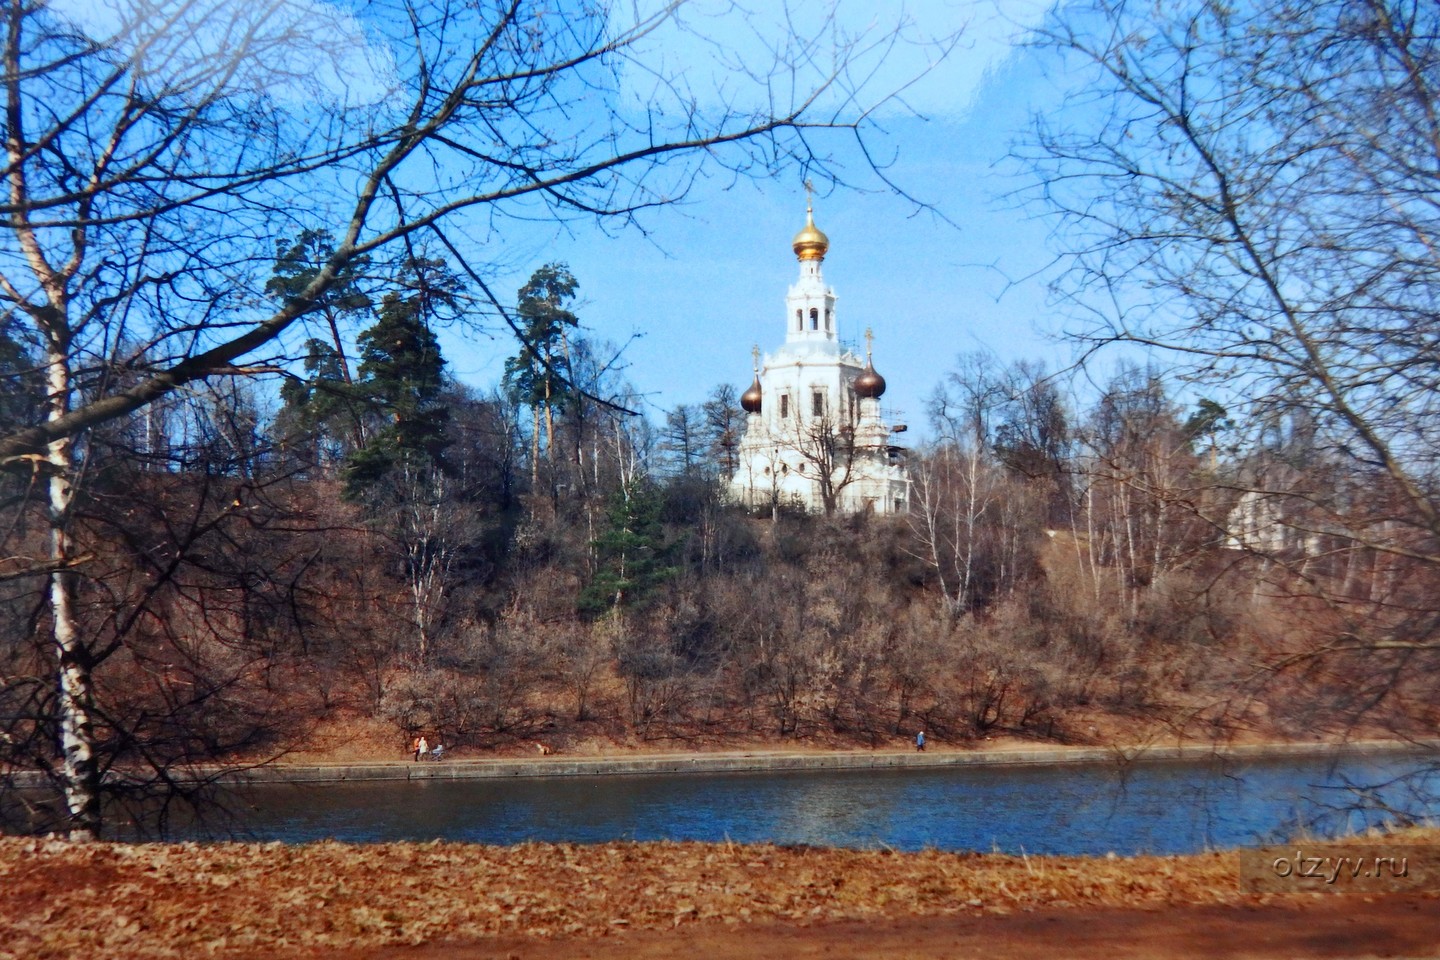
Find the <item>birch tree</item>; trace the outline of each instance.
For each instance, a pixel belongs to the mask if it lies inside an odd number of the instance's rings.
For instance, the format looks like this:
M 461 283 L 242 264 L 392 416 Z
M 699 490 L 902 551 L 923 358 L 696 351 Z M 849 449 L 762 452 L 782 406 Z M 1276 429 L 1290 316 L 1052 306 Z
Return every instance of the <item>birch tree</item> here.
M 928 402 L 930 417 L 936 443 L 911 466 L 915 505 L 909 520 L 920 548 L 920 556 L 935 570 L 946 611 L 955 616 L 971 608 L 982 551 L 982 525 L 996 522 L 996 507 L 1005 483 L 991 452 L 997 418 L 1003 408 L 1007 391 L 986 356 L 961 356 L 958 369 L 950 373 Z

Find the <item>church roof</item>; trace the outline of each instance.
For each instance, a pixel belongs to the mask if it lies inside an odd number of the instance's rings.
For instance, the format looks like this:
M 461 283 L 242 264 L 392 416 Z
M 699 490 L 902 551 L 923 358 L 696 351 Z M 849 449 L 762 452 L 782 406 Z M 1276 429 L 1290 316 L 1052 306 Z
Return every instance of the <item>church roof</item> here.
M 792 248 L 799 260 L 823 260 L 828 250 L 829 244 L 828 237 L 814 225 L 813 209 L 807 200 L 807 217 L 805 227 L 797 233 L 792 241 Z
M 874 368 L 873 363 L 867 359 L 866 367 L 853 383 L 855 394 L 859 397 L 867 399 L 880 398 L 886 389 L 886 381 Z
M 762 408 L 762 393 L 760 380 L 757 372 L 751 387 L 743 393 L 740 399 L 742 408 L 748 413 L 760 413 Z

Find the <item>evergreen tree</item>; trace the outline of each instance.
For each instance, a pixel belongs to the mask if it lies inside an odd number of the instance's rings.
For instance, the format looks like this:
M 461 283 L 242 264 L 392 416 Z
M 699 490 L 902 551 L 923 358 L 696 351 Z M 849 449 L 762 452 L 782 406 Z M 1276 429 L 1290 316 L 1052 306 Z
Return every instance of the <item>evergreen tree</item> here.
M 532 480 L 538 479 L 540 420 L 543 415 L 547 454 L 553 462 L 554 414 L 564 410 L 575 394 L 572 384 L 567 329 L 578 328 L 578 317 L 569 309 L 579 284 L 564 263 L 552 263 L 539 268 L 518 292 L 517 313 L 522 323 L 520 352 L 505 363 L 504 384 L 514 399 L 532 408 L 535 422 L 532 438 Z
M 344 359 L 332 346 L 319 339 L 311 338 L 306 342 L 305 377 L 288 379 L 281 386 L 280 395 L 283 405 L 275 420 L 280 444 L 289 449 L 303 451 L 300 455 L 307 462 L 320 464 L 342 460 L 363 443 L 363 421 L 355 392 L 344 371 Z
M 287 302 L 300 295 L 316 278 L 324 266 L 334 255 L 333 236 L 326 230 L 304 230 L 293 242 L 277 241 L 273 275 L 266 285 L 266 292 L 282 302 Z M 330 332 L 330 343 L 339 366 L 340 379 L 349 383 L 352 377 L 341 330 L 342 323 L 359 315 L 374 304 L 360 286 L 360 280 L 370 261 L 364 256 L 345 262 L 332 286 L 312 303 L 311 312 L 324 320 Z
M 597 617 L 613 609 L 642 607 L 658 587 L 675 576 L 679 569 L 670 563 L 674 551 L 667 543 L 661 518 L 663 500 L 658 491 L 645 480 L 625 485 L 611 496 L 606 516 L 606 527 L 593 543 L 597 556 L 597 569 L 589 584 L 582 590 L 578 604 L 580 612 Z
M 1202 452 L 1200 448 L 1201 440 L 1205 441 L 1212 460 L 1218 455 L 1220 434 L 1235 429 L 1235 423 L 1230 417 L 1226 408 L 1210 398 L 1201 398 L 1194 411 L 1184 423 L 1183 432 L 1197 453 Z
M 309 458 L 318 462 L 342 460 L 365 442 L 364 424 L 353 388 L 353 376 L 342 329 L 374 303 L 360 287 L 360 278 L 370 261 L 362 256 L 344 266 L 335 284 L 315 302 L 312 313 L 324 320 L 329 333 L 328 341 L 313 337 L 305 341 L 305 378 L 288 380 L 280 391 L 284 405 L 277 419 L 283 442 L 309 437 L 315 446 Z M 264 288 L 268 294 L 285 302 L 302 293 L 334 254 L 333 238 L 327 230 L 304 230 L 294 241 L 277 241 L 273 275 Z
M 411 260 L 406 266 L 409 291 L 385 294 L 374 325 L 359 334 L 360 360 L 356 390 L 384 419 L 365 444 L 350 457 L 345 472 L 347 498 L 358 499 L 396 466 L 443 468 L 449 410 L 444 398 L 444 361 L 429 319 L 442 307 L 454 306 L 460 285 L 438 260 Z

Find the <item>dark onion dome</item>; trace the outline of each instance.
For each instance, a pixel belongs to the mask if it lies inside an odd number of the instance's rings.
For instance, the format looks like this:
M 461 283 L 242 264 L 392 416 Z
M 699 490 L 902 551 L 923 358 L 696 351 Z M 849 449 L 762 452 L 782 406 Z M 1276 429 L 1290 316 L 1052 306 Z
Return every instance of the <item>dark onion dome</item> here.
M 854 381 L 853 388 L 856 395 L 861 398 L 872 399 L 882 396 L 886 388 L 886 380 L 876 372 L 872 363 L 867 360 L 866 368 Z
M 760 413 L 762 406 L 762 395 L 760 382 L 757 374 L 751 386 L 740 398 L 741 407 L 748 413 Z

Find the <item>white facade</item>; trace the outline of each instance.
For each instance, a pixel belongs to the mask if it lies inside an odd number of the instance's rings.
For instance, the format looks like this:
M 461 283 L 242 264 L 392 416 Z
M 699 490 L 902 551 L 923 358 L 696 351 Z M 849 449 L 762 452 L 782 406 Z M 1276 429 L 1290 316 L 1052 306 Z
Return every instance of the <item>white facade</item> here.
M 841 346 L 836 332 L 835 291 L 826 285 L 820 267 L 829 242 L 807 213 L 807 225 L 792 242 L 799 262 L 799 278 L 788 290 L 784 318 L 785 342 L 761 361 L 757 350 L 755 382 L 742 398 L 747 424 L 739 449 L 739 466 L 730 484 L 731 496 L 752 508 L 798 504 L 813 512 L 848 512 L 903 513 L 908 509 L 909 485 L 901 449 L 894 444 L 892 430 L 882 417 L 879 400 L 885 385 L 868 360 Z

